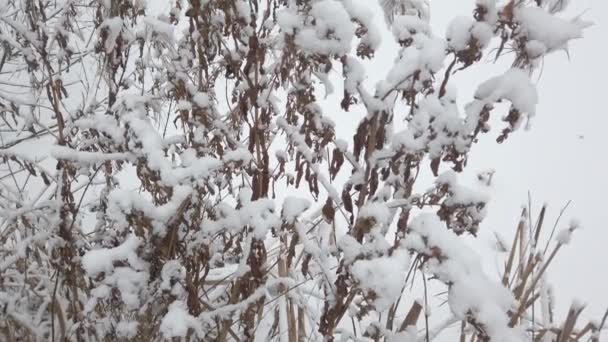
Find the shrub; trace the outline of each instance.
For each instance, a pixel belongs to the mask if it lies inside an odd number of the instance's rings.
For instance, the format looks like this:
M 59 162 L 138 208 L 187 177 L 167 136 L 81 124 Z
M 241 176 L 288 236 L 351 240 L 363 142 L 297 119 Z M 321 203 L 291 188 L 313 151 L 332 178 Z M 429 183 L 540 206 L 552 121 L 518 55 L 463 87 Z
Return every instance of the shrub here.
M 580 307 L 574 304 L 563 325 L 551 317 L 551 297 L 543 277 L 556 252 L 566 243 L 569 233 L 560 234 L 556 247 L 540 249 L 539 236 L 545 211 L 528 235 L 523 218 L 509 251 L 502 282 L 488 277 L 462 236 L 476 234 L 485 215 L 487 197 L 458 183 L 458 174 L 466 167 L 468 155 L 481 134 L 490 132 L 489 118 L 501 111 L 498 102 L 509 103 L 497 141 L 502 142 L 536 113 L 537 93 L 529 77 L 545 56 L 581 36 L 587 22 L 562 18 L 565 1 L 515 1 L 499 4 L 491 0 L 477 0 L 472 18 L 455 18 L 444 39 L 431 33 L 428 4 L 420 0 L 382 0 L 386 22 L 400 48 L 386 79 L 372 89 L 365 84 L 365 60 L 372 59 L 382 37 L 364 2 L 351 0 L 195 0 L 161 3 L 132 0 L 76 1 L 9 0 L 0 4 L 0 40 L 4 49 L 0 63 L 3 173 L 0 190 L 0 313 L 0 332 L 8 341 L 189 340 L 216 341 L 272 340 L 291 341 L 325 340 L 427 341 L 451 324 L 462 324 L 462 340 L 518 341 L 523 339 L 570 341 L 602 330 L 598 323 L 575 329 Z M 504 58 L 513 57 L 509 70 L 483 81 L 463 110 L 457 106 L 451 75 L 474 66 L 485 55 Z M 450 311 L 447 322 L 429 322 L 427 281 L 445 286 Z M 336 124 L 350 111 L 364 114 L 349 142 L 336 135 Z M 424 288 L 424 300 L 414 301 L 410 292 L 418 271 Z M 340 113 L 330 113 L 321 105 L 323 93 L 340 105 Z M 427 173 L 435 179 L 428 188 L 419 175 Z

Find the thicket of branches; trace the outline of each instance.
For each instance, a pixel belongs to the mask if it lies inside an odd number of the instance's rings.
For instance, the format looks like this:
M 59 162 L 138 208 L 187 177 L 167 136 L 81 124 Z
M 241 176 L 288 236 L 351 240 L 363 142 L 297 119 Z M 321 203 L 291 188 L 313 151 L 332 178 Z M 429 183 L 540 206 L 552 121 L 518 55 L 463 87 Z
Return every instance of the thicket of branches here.
M 550 0 L 496 2 L 477 0 L 471 18 L 455 18 L 443 39 L 431 32 L 428 3 L 421 0 L 382 0 L 386 22 L 400 47 L 386 79 L 373 88 L 366 86 L 362 60 L 372 59 L 382 37 L 363 0 L 174 0 L 169 4 L 137 0 L 7 0 L 0 2 L 0 115 L 1 121 L 0 230 L 0 339 L 11 341 L 151 341 L 167 339 L 213 341 L 279 340 L 284 341 L 413 341 L 433 339 L 448 327 L 458 326 L 460 341 L 568 341 L 599 337 L 600 324 L 576 325 L 582 307 L 574 305 L 566 318 L 553 318 L 551 289 L 545 281 L 545 270 L 576 226 L 570 225 L 546 246 L 539 244 L 545 209 L 535 223 L 524 213 L 512 244 L 502 244 L 507 256 L 502 280 L 485 276 L 480 262 L 462 240 L 462 235 L 475 235 L 485 214 L 487 197 L 459 184 L 457 175 L 466 167 L 468 155 L 480 135 L 490 132 L 490 116 L 503 116 L 504 126 L 495 136 L 501 143 L 535 113 L 536 90 L 529 78 L 546 54 L 564 48 L 570 39 L 579 38 L 586 22 L 561 16 L 567 2 Z M 482 80 L 474 98 L 458 107 L 450 77 L 473 66 L 491 52 L 493 58 L 512 58 L 512 67 L 497 76 Z M 448 308 L 443 322 L 430 315 L 426 282 L 443 285 Z M 348 111 L 365 113 L 352 137 L 336 137 L 335 124 Z M 319 101 L 336 87 L 342 112 L 328 115 Z M 416 301 L 410 290 L 414 283 L 424 285 L 424 298 Z M 427 171 L 435 179 L 430 188 L 418 176 Z

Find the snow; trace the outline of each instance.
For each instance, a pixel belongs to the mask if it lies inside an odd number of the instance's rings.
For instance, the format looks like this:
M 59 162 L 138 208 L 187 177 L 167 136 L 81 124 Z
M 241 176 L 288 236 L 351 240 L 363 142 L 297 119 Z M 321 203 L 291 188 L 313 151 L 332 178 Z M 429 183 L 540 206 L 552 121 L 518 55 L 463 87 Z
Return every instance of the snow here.
M 471 29 L 471 33 L 472 37 L 476 39 L 478 44 L 482 49 L 488 46 L 491 40 L 494 36 L 494 30 L 493 26 L 485 22 L 476 22 Z
M 493 27 L 487 23 L 483 22 L 477 22 L 469 17 L 461 16 L 454 18 L 447 28 L 446 37 L 449 47 L 455 51 L 465 50 L 474 41 L 480 48 L 485 48 L 493 37 L 494 36 Z
M 429 272 L 437 276 L 439 280 L 449 284 L 448 301 L 452 313 L 459 318 L 463 318 L 470 312 L 486 329 L 492 341 L 524 341 L 522 333 L 508 326 L 509 319 L 507 313 L 515 303 L 514 299 L 510 291 L 497 282 L 490 279 L 484 272 L 481 265 L 479 256 L 462 242 L 456 235 L 445 227 L 434 214 L 420 214 L 414 218 L 410 224 L 410 235 L 405 242 L 406 247 L 421 253 L 432 256 L 427 265 Z M 435 256 L 435 251 L 439 252 L 441 256 Z
M 446 44 L 445 40 L 438 38 L 420 37 L 419 41 L 408 47 L 402 50 L 398 59 L 390 70 L 385 83 L 379 85 L 378 87 L 381 94 L 387 94 L 391 91 L 405 89 L 411 86 L 411 82 L 407 82 L 416 72 L 420 72 L 415 86 L 421 86 L 422 82 L 432 79 L 432 74 L 437 72 L 443 67 L 446 54 Z
M 357 88 L 365 78 L 365 71 L 362 65 L 356 58 L 348 56 L 345 63 L 344 70 L 345 78 L 344 87 L 347 92 L 351 94 L 357 94 Z
M 192 96 L 192 100 L 195 105 L 200 108 L 206 108 L 210 106 L 210 99 L 208 95 L 208 94 L 197 92 Z
M 134 235 L 130 235 L 121 245 L 113 248 L 108 248 L 94 249 L 87 252 L 82 258 L 82 266 L 89 276 L 93 277 L 103 272 L 108 273 L 112 271 L 114 267 L 113 262 L 118 261 L 127 260 L 131 266 L 140 269 L 144 269 L 146 266 L 144 262 L 138 257 L 136 250 L 141 243 L 140 239 Z
M 367 202 L 359 211 L 358 216 L 361 220 L 361 218 L 372 218 L 376 224 L 388 226 L 392 220 L 392 215 L 389 209 L 385 203 L 371 202 Z
M 171 44 L 174 42 L 174 26 L 167 22 L 154 18 L 148 16 L 143 19 L 143 21 L 149 29 L 168 43 Z
M 561 230 L 556 236 L 556 240 L 559 244 L 564 245 L 570 244 L 568 243 L 570 242 L 572 235 L 572 230 L 568 228 Z
M 163 318 L 160 325 L 160 331 L 165 338 L 170 339 L 177 337 L 185 338 L 190 329 L 196 332 L 198 336 L 202 337 L 204 335 L 199 322 L 196 318 L 188 313 L 186 304 L 180 301 L 174 301 L 169 307 L 168 311 Z
M 120 17 L 117 16 L 113 17 L 104 19 L 103 23 L 99 27 L 100 32 L 104 31 L 107 32 L 107 37 L 105 40 L 105 50 L 108 54 L 113 51 L 115 47 L 117 38 L 120 34 L 122 30 L 123 25 L 123 21 Z
M 141 212 L 151 219 L 154 227 L 153 233 L 163 236 L 166 232 L 166 225 L 179 207 L 190 195 L 193 189 L 189 186 L 175 186 L 173 195 L 168 202 L 158 206 L 156 206 L 141 194 L 122 188 L 115 189 L 110 192 L 108 197 L 109 205 L 108 210 L 118 218 L 124 218 L 125 213 L 131 213 L 132 210 Z
M 131 339 L 135 338 L 137 334 L 137 332 L 138 322 L 134 321 L 120 321 L 117 326 L 117 335 L 122 338 Z
M 355 238 L 350 235 L 343 235 L 338 242 L 338 246 L 343 254 L 343 259 L 346 264 L 350 264 L 355 261 L 356 257 L 363 252 L 363 248 L 359 242 Z
M 547 48 L 542 42 L 535 40 L 531 40 L 527 42 L 526 43 L 526 52 L 531 59 L 535 59 L 541 57 L 547 52 Z
M 286 222 L 291 223 L 295 222 L 296 218 L 309 208 L 311 204 L 309 200 L 301 198 L 291 197 L 286 197 L 283 204 L 282 215 Z
M 147 271 L 138 271 L 128 267 L 116 267 L 111 274 L 105 276 L 103 283 L 119 290 L 121 300 L 129 310 L 137 310 L 141 305 L 140 292 L 146 288 L 148 284 L 149 273 Z
M 480 191 L 471 189 L 462 185 L 458 184 L 457 180 L 457 176 L 456 172 L 452 170 L 448 170 L 438 176 L 436 180 L 436 184 L 445 184 L 449 186 L 450 198 L 445 201 L 449 204 L 484 203 L 489 201 L 489 195 Z
M 393 302 L 398 298 L 402 291 L 404 281 L 410 262 L 409 254 L 402 250 L 398 250 L 391 256 L 384 256 L 368 260 L 359 260 L 354 263 L 351 270 L 353 277 L 358 281 L 361 288 L 367 291 L 372 291 L 377 296 L 374 302 L 377 310 L 381 312 L 388 309 Z
M 425 146 L 424 143 L 424 139 L 418 139 L 415 134 L 413 130 L 408 129 L 397 133 L 394 135 L 392 143 L 395 150 L 406 150 L 414 152 L 422 150 Z
M 239 149 L 228 151 L 224 154 L 224 155 L 222 159 L 224 163 L 241 163 L 245 164 L 249 163 L 252 159 L 252 155 L 251 154 L 247 149 L 243 148 L 237 148 Z
M 275 214 L 275 202 L 269 199 L 264 198 L 254 201 L 250 201 L 251 195 L 251 189 L 243 190 L 239 195 L 240 207 L 237 211 L 229 205 L 221 204 L 216 207 L 218 218 L 214 220 L 210 220 L 204 219 L 202 223 L 206 228 L 201 236 L 211 236 L 223 230 L 232 233 L 240 232 L 244 226 L 249 226 L 252 230 L 253 235 L 257 238 L 264 239 L 270 229 L 279 229 L 281 226 L 281 218 Z
M 406 1 L 394 0 L 379 0 L 381 6 L 384 12 L 386 24 L 390 27 L 396 20 L 396 14 L 402 12 L 407 16 L 414 17 L 418 17 L 427 22 L 430 20 L 430 7 L 429 0 L 410 0 Z
M 392 26 L 392 32 L 395 40 L 400 41 L 405 41 L 412 38 L 415 34 L 428 35 L 430 32 L 430 28 L 429 23 L 422 19 L 416 16 L 411 16 L 399 15 L 394 18 L 394 22 Z
M 471 36 L 470 32 L 475 22 L 472 18 L 463 16 L 459 16 L 454 18 L 447 28 L 446 37 L 449 47 L 457 51 L 464 50 L 469 43 Z
M 108 135 L 112 140 L 118 144 L 122 144 L 124 141 L 124 129 L 120 127 L 118 123 L 113 116 L 106 115 L 99 113 L 93 113 L 95 114 L 85 116 L 84 118 L 75 121 L 74 125 L 81 129 L 94 129 L 98 131 Z
M 494 26 L 496 23 L 498 19 L 498 15 L 497 2 L 496 0 L 476 0 L 476 5 L 485 9 L 486 13 L 485 20 L 489 25 Z
M 284 9 L 277 13 L 277 21 L 279 26 L 285 33 L 290 34 L 295 34 L 297 29 L 299 29 L 302 25 L 302 18 L 296 13 L 290 9 Z
M 132 159 L 132 155 L 129 153 L 111 153 L 95 152 L 79 151 L 63 146 L 54 146 L 51 150 L 51 154 L 54 158 L 75 161 L 85 163 L 94 163 L 107 161 L 112 160 L 127 160 Z
M 579 225 L 578 221 L 574 220 L 570 224 L 568 228 L 563 229 L 557 234 L 555 238 L 558 244 L 563 245 L 567 245 L 571 241 L 574 231 L 578 229 L 580 224 Z
M 566 47 L 568 42 L 573 39 L 581 38 L 583 34 L 583 29 L 591 25 L 589 22 L 578 20 L 580 19 L 566 20 L 558 17 L 549 13 L 541 8 L 533 6 L 528 6 L 519 8 L 514 11 L 515 18 L 520 24 L 520 33 L 531 40 L 535 40 L 544 45 L 545 50 L 550 51 L 558 50 Z
M 354 19 L 361 23 L 367 30 L 366 34 L 362 37 L 361 42 L 369 46 L 371 49 L 376 50 L 380 45 L 382 39 L 381 34 L 374 20 L 373 12 L 368 8 L 362 5 L 362 1 L 352 0 L 343 0 L 342 3 L 349 15 Z
M 487 104 L 493 103 L 503 99 L 509 100 L 516 109 L 523 113 L 533 116 L 536 111 L 536 105 L 538 101 L 538 96 L 536 88 L 532 83 L 527 72 L 523 70 L 515 68 L 511 68 L 502 75 L 491 78 L 480 85 L 475 93 L 475 98 L 482 100 Z
M 237 13 L 238 17 L 244 19 L 248 24 L 251 18 L 251 10 L 249 4 L 245 1 L 241 0 L 239 1 L 235 1 L 234 4 L 237 10 Z
M 185 277 L 185 269 L 178 260 L 171 260 L 166 262 L 161 271 L 161 276 L 162 282 L 160 286 L 162 290 L 169 290 L 175 295 L 179 295 L 176 293 L 181 285 L 179 282 L 183 281 Z M 173 286 L 172 283 L 176 283 Z
M 348 13 L 340 1 L 333 0 L 323 0 L 312 3 L 310 14 L 315 20 L 315 25 L 308 24 L 303 26 L 296 36 L 295 42 L 306 52 L 324 55 L 343 55 L 347 53 L 351 50 L 351 44 L 355 35 L 355 31 Z M 288 25 L 295 26 L 293 24 Z

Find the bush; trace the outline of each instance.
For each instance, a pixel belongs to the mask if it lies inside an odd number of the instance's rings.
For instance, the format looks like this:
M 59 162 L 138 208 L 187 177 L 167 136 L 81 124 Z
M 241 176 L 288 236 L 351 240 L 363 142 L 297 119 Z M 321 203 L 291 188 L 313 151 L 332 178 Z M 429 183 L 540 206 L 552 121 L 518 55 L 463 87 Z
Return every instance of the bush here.
M 581 37 L 586 21 L 562 19 L 565 1 L 509 1 L 477 0 L 472 18 L 454 18 L 444 39 L 431 34 L 428 3 L 421 0 L 381 0 L 386 22 L 400 48 L 386 79 L 372 89 L 365 84 L 365 60 L 372 59 L 382 37 L 366 5 L 353 0 L 195 0 L 160 3 L 134 0 L 58 1 L 11 0 L 0 4 L 0 39 L 3 49 L 0 65 L 3 171 L 0 184 L 0 334 L 9 341 L 188 340 L 214 341 L 279 340 L 429 341 L 451 325 L 461 324 L 461 341 L 577 340 L 592 335 L 597 341 L 603 322 L 576 327 L 582 306 L 574 304 L 564 321 L 552 318 L 552 297 L 543 275 L 576 226 L 559 233 L 555 247 L 538 245 L 545 210 L 533 226 L 525 212 L 511 245 L 503 245 L 508 257 L 501 281 L 486 275 L 473 251 L 461 239 L 476 234 L 485 215 L 487 197 L 458 183 L 458 174 L 466 167 L 468 155 L 481 134 L 490 132 L 489 118 L 501 111 L 498 102 L 510 103 L 496 140 L 500 143 L 534 115 L 538 95 L 529 77 L 545 55 L 564 48 L 570 40 Z M 474 97 L 462 109 L 457 106 L 451 75 L 474 66 L 485 55 L 504 58 L 513 57 L 512 68 L 480 82 Z M 447 321 L 430 320 L 427 283 L 446 288 Z M 349 111 L 364 113 L 349 143 L 336 134 L 336 124 Z M 338 102 L 342 112 L 328 115 L 321 104 L 324 91 L 328 100 Z M 413 283 L 423 288 L 423 298 L 415 301 Z M 427 173 L 434 180 L 429 187 L 421 180 Z

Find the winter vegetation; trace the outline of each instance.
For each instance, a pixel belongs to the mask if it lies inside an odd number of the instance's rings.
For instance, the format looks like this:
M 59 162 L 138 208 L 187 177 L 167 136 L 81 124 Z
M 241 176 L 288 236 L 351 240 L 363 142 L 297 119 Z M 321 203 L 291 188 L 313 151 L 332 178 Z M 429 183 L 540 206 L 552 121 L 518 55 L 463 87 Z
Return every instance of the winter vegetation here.
M 521 128 L 529 128 L 539 100 L 533 79 L 547 54 L 565 52 L 571 40 L 581 38 L 589 22 L 563 14 L 569 0 L 460 0 L 472 9 L 471 16 L 454 18 L 445 33 L 432 30 L 428 0 L 380 0 L 385 18 L 370 15 L 371 0 L 173 0 L 165 2 L 138 0 L 0 0 L 0 340 L 5 341 L 449 341 L 598 341 L 607 316 L 587 323 L 579 317 L 585 306 L 575 301 L 566 315 L 555 315 L 556 299 L 546 271 L 577 230 L 578 223 L 547 223 L 545 207 L 536 213 L 524 208 L 508 240 L 497 236 L 500 277 L 485 271 L 479 256 L 469 242 L 481 229 L 490 196 L 460 181 L 470 155 L 483 134 L 501 144 Z M 481 63 L 485 60 L 508 60 L 509 68 L 480 80 L 473 98 L 458 98 L 452 76 Z M 385 65 L 385 80 L 370 86 L 365 66 L 386 39 L 397 41 L 393 65 Z M 357 128 L 345 137 L 336 133 L 338 124 L 354 117 L 350 113 L 361 113 Z M 480 183 L 491 183 L 492 172 L 479 174 Z M 492 129 L 490 121 L 501 117 L 503 126 Z M 326 101 L 333 101 L 340 110 L 327 110 Z

